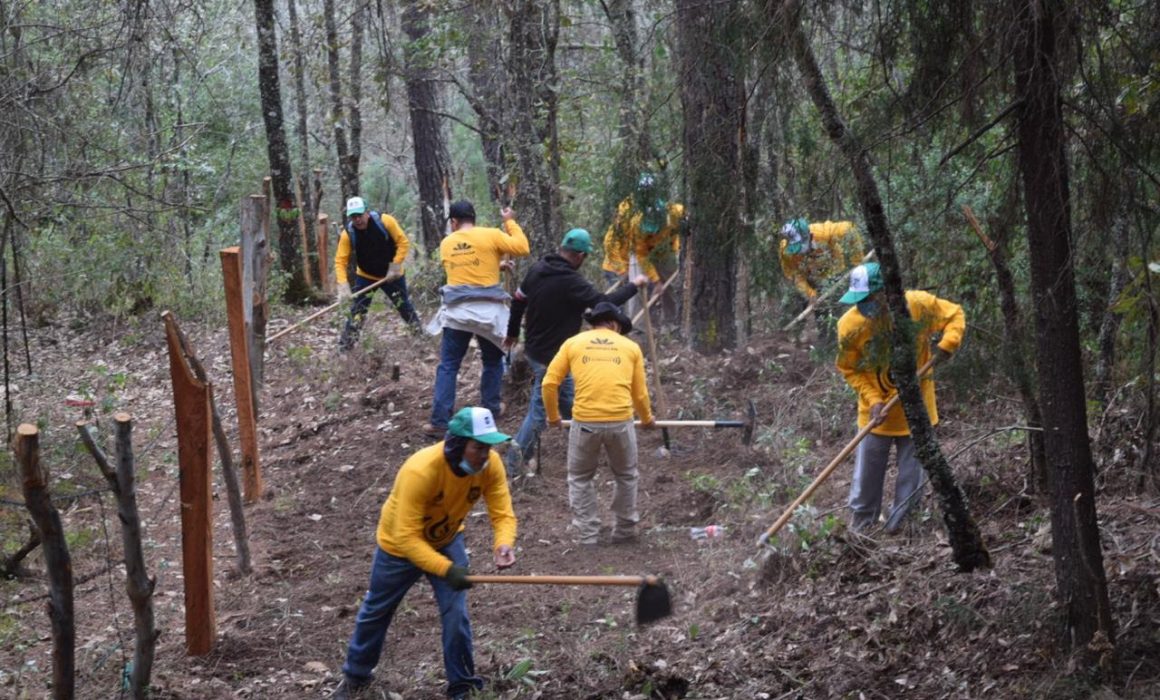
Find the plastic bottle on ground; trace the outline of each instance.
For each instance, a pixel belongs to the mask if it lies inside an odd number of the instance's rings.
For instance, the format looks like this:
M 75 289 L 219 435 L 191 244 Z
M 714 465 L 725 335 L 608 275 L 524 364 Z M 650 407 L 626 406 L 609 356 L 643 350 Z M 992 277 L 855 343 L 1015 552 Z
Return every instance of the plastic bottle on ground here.
M 694 527 L 690 528 L 690 537 L 694 540 L 717 538 L 723 536 L 725 529 L 723 526 L 713 525 L 709 525 L 704 527 Z

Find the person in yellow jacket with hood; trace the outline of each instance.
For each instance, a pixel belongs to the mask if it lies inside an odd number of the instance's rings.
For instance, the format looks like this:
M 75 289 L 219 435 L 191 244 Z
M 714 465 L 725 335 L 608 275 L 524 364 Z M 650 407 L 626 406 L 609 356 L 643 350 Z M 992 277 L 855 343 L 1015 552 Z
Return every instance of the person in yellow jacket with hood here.
M 840 303 L 855 304 L 838 321 L 838 353 L 836 366 L 858 397 L 858 429 L 870 424 L 874 427 L 858 446 L 849 499 L 852 514 L 851 529 L 862 530 L 877 523 L 882 505 L 884 482 L 891 446 L 897 450 L 898 471 L 892 508 L 886 520 L 886 532 L 895 532 L 901 527 L 912 506 L 920 497 L 925 480 L 922 466 L 916 457 L 910 430 L 900 402 L 884 413 L 885 404 L 898 392 L 889 374 L 891 317 L 884 298 L 882 278 L 878 262 L 856 266 L 850 273 L 850 286 Z M 962 307 L 924 291 L 910 290 L 904 294 L 914 324 L 917 363 L 921 368 L 932 356 L 932 335 L 939 335 L 934 351 L 944 360 L 958 349 L 966 327 Z M 932 427 L 939 422 L 933 378 L 929 373 L 919 381 L 922 394 Z
M 464 407 L 450 421 L 443 441 L 417 451 L 399 469 L 391 492 L 382 507 L 376 533 L 377 545 L 373 559 L 369 588 L 359 610 L 343 667 L 344 679 L 331 697 L 346 700 L 360 693 L 372 680 L 372 672 L 380 658 L 385 637 L 395 612 L 409 589 L 424 575 L 432 585 L 442 621 L 442 644 L 448 696 L 455 699 L 468 697 L 483 688 L 483 679 L 476 675 L 473 660 L 472 637 L 465 591 L 471 587 L 464 533 L 466 518 L 480 497 L 484 498 L 493 531 L 493 562 L 498 570 L 515 564 L 514 548 L 517 526 L 503 462 L 491 447 L 511 439 L 497 429 L 492 413 L 483 407 Z
M 380 287 L 403 320 L 416 330 L 421 329 L 420 319 L 409 298 L 403 266 L 410 249 L 409 239 L 394 217 L 368 209 L 364 199 L 356 196 L 349 199 L 346 206 L 347 219 L 337 245 L 334 262 L 339 300 L 349 299 L 355 293 L 386 278 Z M 372 291 L 353 299 L 349 316 L 340 336 L 339 350 L 348 351 L 356 341 L 371 304 Z M 349 280 L 348 269 L 353 252 L 356 265 L 353 283 Z
M 606 282 L 610 284 L 630 274 L 631 257 L 635 257 L 639 267 L 639 274 L 647 275 L 650 281 L 650 297 L 656 291 L 656 287 L 676 270 L 679 263 L 681 227 L 686 213 L 683 204 L 665 202 L 657 176 L 651 173 L 643 173 L 638 180 L 636 191 L 620 203 L 616 214 L 603 239 L 604 255 L 602 269 Z M 676 294 L 667 288 L 661 301 L 665 319 L 676 320 Z
M 784 276 L 793 282 L 796 288 L 811 302 L 818 296 L 818 290 L 827 280 L 846 273 L 850 269 L 861 263 L 863 256 L 863 239 L 852 221 L 826 221 L 819 223 L 809 223 L 803 218 L 795 218 L 785 223 L 780 232 L 779 258 Z

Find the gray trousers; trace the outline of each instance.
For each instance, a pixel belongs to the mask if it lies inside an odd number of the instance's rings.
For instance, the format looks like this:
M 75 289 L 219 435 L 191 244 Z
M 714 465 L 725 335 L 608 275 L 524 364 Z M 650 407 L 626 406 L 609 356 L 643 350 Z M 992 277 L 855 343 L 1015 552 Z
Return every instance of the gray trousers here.
M 849 506 L 852 512 L 851 529 L 861 530 L 877 523 L 882 505 L 884 485 L 891 446 L 896 445 L 898 468 L 893 504 L 886 523 L 886 530 L 891 533 L 900 527 L 910 510 L 921 498 L 921 491 L 925 481 L 925 476 L 921 463 L 916 459 L 913 441 L 910 436 L 882 436 L 870 434 L 859 444 L 849 498 Z
M 638 473 L 637 444 L 635 429 L 632 421 L 612 422 L 584 422 L 573 420 L 569 431 L 567 464 L 568 474 L 569 500 L 573 516 L 572 525 L 577 528 L 581 544 L 593 544 L 597 542 L 601 521 L 595 481 L 601 450 L 607 452 L 609 465 L 614 477 L 613 497 L 611 506 L 615 519 L 612 538 L 632 536 L 639 518 L 637 509 Z

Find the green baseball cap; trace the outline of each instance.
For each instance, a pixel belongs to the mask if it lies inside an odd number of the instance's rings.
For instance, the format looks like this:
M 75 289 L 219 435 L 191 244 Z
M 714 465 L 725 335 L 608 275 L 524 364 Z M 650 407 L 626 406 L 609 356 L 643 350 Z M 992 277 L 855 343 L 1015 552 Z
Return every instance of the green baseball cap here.
M 850 272 L 850 285 L 848 290 L 839 301 L 845 304 L 855 304 L 865 299 L 874 293 L 883 289 L 884 285 L 880 271 L 879 263 L 873 262 L 857 266 Z
M 499 444 L 511 439 L 511 437 L 498 431 L 492 413 L 489 409 L 480 407 L 464 407 L 454 415 L 448 425 L 448 431 L 455 436 L 470 438 L 486 444 L 493 445 Z
M 574 228 L 566 233 L 561 244 L 562 248 L 576 252 L 587 254 L 591 253 L 593 249 L 590 233 L 583 228 Z

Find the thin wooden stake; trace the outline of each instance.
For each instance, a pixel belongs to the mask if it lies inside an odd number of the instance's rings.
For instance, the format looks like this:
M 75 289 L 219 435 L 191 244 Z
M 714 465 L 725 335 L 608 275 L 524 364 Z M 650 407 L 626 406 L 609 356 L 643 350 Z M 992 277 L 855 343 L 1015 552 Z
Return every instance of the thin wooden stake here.
M 320 286 L 326 294 L 330 295 L 334 293 L 334 283 L 330 274 L 329 263 L 328 235 L 329 231 L 329 216 L 323 213 L 319 213 L 316 228 L 316 245 Z

